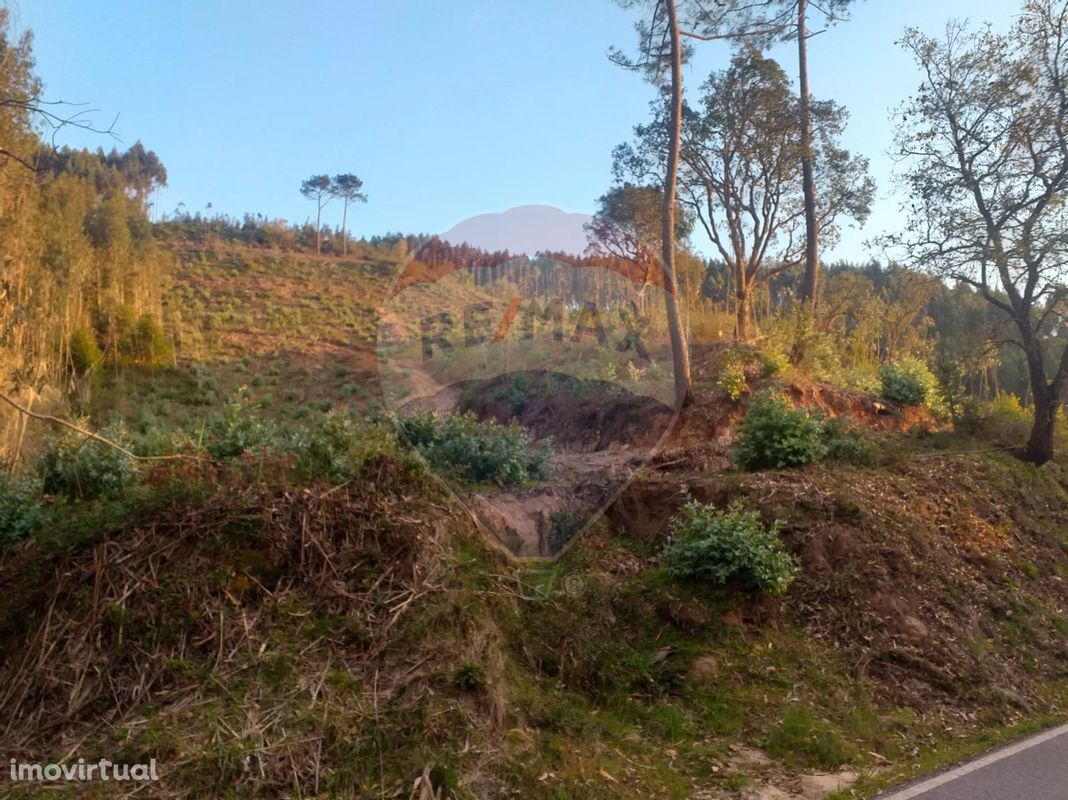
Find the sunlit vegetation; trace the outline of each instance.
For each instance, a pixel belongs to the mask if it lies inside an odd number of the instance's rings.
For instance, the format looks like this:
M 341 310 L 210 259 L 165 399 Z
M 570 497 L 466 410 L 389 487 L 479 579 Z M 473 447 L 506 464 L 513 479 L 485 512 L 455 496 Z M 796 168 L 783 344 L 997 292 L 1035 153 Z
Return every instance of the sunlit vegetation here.
M 663 73 L 691 42 L 793 20 L 754 39 L 798 36 L 795 1 L 678 3 L 674 34 L 660 3 L 628 2 L 646 35 L 630 66 L 665 81 L 646 121 L 612 154 L 615 182 L 596 199 L 588 252 L 515 255 L 403 232 L 353 239 L 347 217 L 367 198 L 355 174 L 313 175 L 303 186 L 315 223 L 152 206 L 168 171 L 140 141 L 124 150 L 55 148 L 28 37 L 17 39 L 0 9 L 0 531 L 0 746 L 43 758 L 88 751 L 167 761 L 168 790 L 189 797 L 364 797 L 735 798 L 798 774 L 849 767 L 861 772 L 856 797 L 1067 713 L 1064 677 L 1068 418 L 1064 238 L 1068 161 L 1061 115 L 1048 113 L 1065 89 L 1067 47 L 1043 45 L 1068 31 L 1068 4 L 1029 0 L 1011 38 L 954 27 L 949 45 L 910 32 L 903 41 L 926 76 L 897 135 L 909 165 L 910 219 L 885 242 L 896 261 L 820 263 L 811 221 L 826 248 L 840 224 L 866 219 L 874 192 L 864 155 L 841 148 L 846 109 L 796 93 L 791 68 L 747 47 L 687 90 Z M 407 409 L 408 387 L 389 395 L 380 371 L 396 354 L 381 346 L 387 294 L 403 264 L 407 281 L 441 278 L 442 304 L 498 289 L 582 306 L 585 296 L 634 312 L 603 321 L 612 363 L 597 336 L 523 344 L 523 356 L 538 364 L 567 356 L 574 374 L 537 377 L 518 368 L 486 387 L 469 379 L 487 360 L 476 347 L 442 353 L 439 377 L 466 413 Z M 506 557 L 463 502 L 497 493 L 518 504 L 583 468 L 588 501 L 605 512 L 592 522 L 564 502 L 539 505 L 536 525 L 558 561 L 523 566 Z M 648 405 L 631 417 L 611 417 L 598 403 L 650 395 L 672 384 L 687 396 L 673 427 L 650 459 L 633 443 L 651 427 Z M 946 158 L 946 107 L 973 121 L 993 119 L 1026 137 L 982 127 L 973 160 L 998 179 L 985 182 Z M 964 70 L 960 86 L 938 79 L 950 67 Z

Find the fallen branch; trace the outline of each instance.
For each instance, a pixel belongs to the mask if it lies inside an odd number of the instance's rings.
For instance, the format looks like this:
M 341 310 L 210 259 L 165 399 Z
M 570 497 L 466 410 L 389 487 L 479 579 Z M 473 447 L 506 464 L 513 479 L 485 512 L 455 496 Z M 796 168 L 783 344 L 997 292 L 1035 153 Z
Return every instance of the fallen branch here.
M 915 454 L 912 458 L 922 458 L 942 456 L 948 456 L 967 455 L 994 452 L 1002 452 L 1021 449 L 1019 445 L 1010 446 L 957 451 L 935 451 L 924 453 Z
M 139 456 L 121 445 L 98 434 L 76 425 L 68 421 L 51 415 L 38 413 L 24 407 L 5 394 L 0 393 L 0 399 L 15 409 L 20 413 L 31 418 L 70 429 L 85 437 L 99 442 L 118 451 L 134 461 L 194 460 L 199 461 L 208 460 L 201 456 L 186 454 L 177 454 L 157 456 Z

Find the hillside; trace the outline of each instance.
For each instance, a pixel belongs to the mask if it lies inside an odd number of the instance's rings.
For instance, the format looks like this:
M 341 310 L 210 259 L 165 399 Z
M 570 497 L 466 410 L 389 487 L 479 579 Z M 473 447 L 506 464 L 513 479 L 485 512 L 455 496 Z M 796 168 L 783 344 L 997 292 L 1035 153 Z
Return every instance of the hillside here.
M 139 408 L 162 392 L 177 408 L 212 405 L 231 397 L 242 386 L 268 414 L 273 406 L 322 410 L 334 403 L 365 404 L 371 400 L 378 373 L 373 351 L 377 325 L 375 304 L 384 294 L 396 268 L 396 261 L 324 257 L 306 252 L 286 253 L 216 238 L 200 242 L 171 234 L 165 241 L 176 262 L 166 297 L 164 316 L 175 336 L 180 372 L 162 374 L 145 388 L 149 395 L 131 397 L 132 405 Z M 164 388 L 168 381 L 178 384 L 167 393 Z
M 237 4 L 0 3 L 0 763 L 0 799 L 449 800 L 1066 800 L 1068 756 L 1068 0 L 936 4 L 798 0 L 609 0 L 549 11 L 540 3 L 334 4 L 325 16 L 280 3 L 257 15 Z
M 14 758 L 46 761 L 66 753 L 160 761 L 163 780 L 138 796 L 245 797 L 400 797 L 725 798 L 871 797 L 879 788 L 1068 714 L 1068 473 L 1063 458 L 1038 469 L 1003 451 L 992 424 L 978 436 L 951 432 L 923 409 L 886 410 L 872 395 L 819 382 L 792 368 L 771 377 L 751 368 L 736 402 L 723 390 L 726 350 L 716 343 L 695 346 L 695 403 L 657 456 L 636 470 L 604 515 L 553 564 L 515 562 L 484 536 L 468 512 L 388 425 L 365 413 L 378 404 L 374 310 L 395 266 L 388 258 L 339 258 L 226 242 L 165 240 L 178 265 L 163 299 L 165 325 L 175 332 L 176 366 L 110 373 L 90 402 L 98 422 L 117 409 L 139 437 L 186 426 L 185 459 L 147 463 L 122 495 L 48 501 L 49 523 L 28 539 L 0 550 L 0 746 Z M 797 579 L 780 598 L 735 585 L 673 579 L 660 561 L 673 519 L 688 498 L 721 508 L 738 501 L 768 524 L 780 519 L 782 542 L 801 564 Z M 730 462 L 741 419 L 765 388 L 852 421 L 876 452 L 858 464 L 827 460 L 798 468 L 740 472 Z M 583 458 L 583 479 L 596 489 L 605 452 L 580 421 L 532 406 L 516 416 L 533 438 L 553 435 L 556 452 Z M 493 390 L 465 400 L 484 419 L 503 414 Z M 64 787 L 4 787 L 10 797 L 63 795 Z M 114 797 L 112 786 L 65 786 L 70 797 Z M 228 412 L 216 407 L 243 388 L 244 398 Z

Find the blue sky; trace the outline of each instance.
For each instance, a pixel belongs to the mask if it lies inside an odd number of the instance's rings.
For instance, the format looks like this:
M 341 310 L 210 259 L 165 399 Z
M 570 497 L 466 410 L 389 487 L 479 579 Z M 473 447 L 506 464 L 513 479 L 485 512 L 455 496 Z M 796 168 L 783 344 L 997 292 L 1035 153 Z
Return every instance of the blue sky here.
M 172 211 L 180 201 L 194 211 L 211 202 L 215 210 L 237 215 L 249 210 L 301 223 L 315 212 L 297 190 L 302 179 L 316 172 L 354 172 L 363 178 L 371 201 L 349 215 L 350 228 L 359 236 L 392 231 L 439 233 L 470 216 L 525 204 L 547 204 L 572 212 L 587 212 L 610 183 L 610 152 L 646 115 L 653 88 L 606 60 L 608 47 L 633 45 L 633 15 L 607 0 L 357 0 L 353 2 L 275 2 L 271 0 L 190 0 L 180 3 L 109 0 L 20 0 L 13 5 L 15 26 L 34 29 L 38 71 L 51 98 L 90 102 L 105 125 L 116 112 L 120 147 L 141 139 L 167 166 L 170 179 L 159 206 Z M 845 144 L 869 157 L 879 186 L 876 208 L 864 231 L 847 231 L 840 246 L 824 258 L 865 258 L 864 240 L 899 223 L 891 176 L 889 114 L 920 82 L 913 64 L 894 42 L 908 24 L 936 33 L 953 16 L 1006 26 L 1018 4 L 1008 0 L 860 0 L 850 21 L 811 40 L 811 82 L 814 96 L 842 102 L 852 114 Z M 730 57 L 725 45 L 702 45 L 686 76 L 692 89 Z M 112 142 L 72 135 L 61 142 L 109 148 Z M 775 51 L 791 76 L 796 71 L 793 48 Z M 328 222 L 340 221 L 340 208 L 327 207 Z

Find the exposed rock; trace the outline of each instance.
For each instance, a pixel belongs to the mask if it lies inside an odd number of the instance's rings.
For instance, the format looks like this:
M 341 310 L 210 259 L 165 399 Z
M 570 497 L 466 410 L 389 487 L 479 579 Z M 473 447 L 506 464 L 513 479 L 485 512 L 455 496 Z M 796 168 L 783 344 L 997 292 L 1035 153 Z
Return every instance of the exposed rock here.
M 730 761 L 730 766 L 733 771 L 744 772 L 746 767 L 765 767 L 771 765 L 772 761 L 768 756 L 761 751 L 756 749 L 738 745 L 731 748 L 732 754 Z
M 912 637 L 918 639 L 927 639 L 929 632 L 927 625 L 913 615 L 906 615 L 901 621 L 901 628 Z
M 793 796 L 774 786 L 756 787 L 746 790 L 742 796 L 747 800 L 796 800 Z
M 682 630 L 692 632 L 699 629 L 709 622 L 709 614 L 707 608 L 702 604 L 695 601 L 674 601 L 669 604 L 667 611 L 669 619 Z
M 673 645 L 669 645 L 658 650 L 654 655 L 652 661 L 653 666 L 658 665 L 665 661 L 677 651 L 677 647 Z
M 696 684 L 705 688 L 710 688 L 716 685 L 718 681 L 719 667 L 717 659 L 713 656 L 707 655 L 696 657 L 692 663 L 689 670 L 689 678 Z
M 829 793 L 846 789 L 852 786 L 858 779 L 858 773 L 850 771 L 843 771 L 836 773 L 824 773 L 801 776 L 800 780 L 802 796 L 806 800 L 820 800 Z

